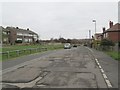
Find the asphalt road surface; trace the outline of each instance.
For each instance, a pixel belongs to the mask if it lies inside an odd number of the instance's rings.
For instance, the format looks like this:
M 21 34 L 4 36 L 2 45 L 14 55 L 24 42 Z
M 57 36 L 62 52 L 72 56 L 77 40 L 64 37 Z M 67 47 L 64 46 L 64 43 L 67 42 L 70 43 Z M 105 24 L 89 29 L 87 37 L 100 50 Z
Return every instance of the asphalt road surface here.
M 21 88 L 114 88 L 112 87 L 116 88 L 118 87 L 117 84 L 119 82 L 115 81 L 112 82 L 108 79 L 112 77 L 113 78 L 116 80 L 119 78 L 115 75 L 117 75 L 117 69 L 116 72 L 114 71 L 114 76 L 110 76 L 110 73 L 107 77 L 107 73 L 104 73 L 106 69 L 105 70 L 103 69 L 104 65 L 99 65 L 102 64 L 97 61 L 100 61 L 96 58 L 97 56 L 94 52 L 94 51 L 88 48 L 82 46 L 80 47 L 69 49 L 65 49 L 54 51 L 50 51 L 46 53 L 39 55 L 39 54 L 26 57 L 25 56 L 23 62 L 21 57 L 20 61 L 16 60 L 12 60 L 11 62 L 15 61 L 14 62 L 13 64 L 10 64 L 10 61 L 6 62 L 5 62 L 3 67 L 4 67 L 3 71 L 2 82 L 4 88 L 8 87 Z M 100 71 L 103 70 L 104 72 Z M 99 56 L 98 59 L 100 56 L 99 54 Z M 8 66 L 6 65 L 9 64 Z

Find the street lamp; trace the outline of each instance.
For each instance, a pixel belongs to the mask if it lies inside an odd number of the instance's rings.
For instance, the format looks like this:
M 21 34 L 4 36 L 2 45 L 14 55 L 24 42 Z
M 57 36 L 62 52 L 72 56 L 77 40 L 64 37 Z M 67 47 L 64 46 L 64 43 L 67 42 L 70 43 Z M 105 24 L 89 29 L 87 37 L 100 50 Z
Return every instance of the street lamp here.
M 93 20 L 93 21 L 95 24 L 95 35 L 96 33 L 96 20 Z
M 91 39 L 91 30 L 89 30 L 89 39 Z

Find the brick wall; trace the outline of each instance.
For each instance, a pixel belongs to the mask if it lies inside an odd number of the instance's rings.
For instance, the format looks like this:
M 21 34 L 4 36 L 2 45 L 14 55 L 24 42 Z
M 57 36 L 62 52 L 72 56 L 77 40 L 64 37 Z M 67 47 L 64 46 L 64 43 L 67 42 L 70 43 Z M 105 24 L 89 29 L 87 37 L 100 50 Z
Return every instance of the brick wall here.
M 120 32 L 108 32 L 108 38 L 114 42 L 116 42 L 120 41 Z
M 10 44 L 15 44 L 15 42 L 17 38 L 16 30 L 11 30 L 10 33 L 9 38 L 10 40 Z

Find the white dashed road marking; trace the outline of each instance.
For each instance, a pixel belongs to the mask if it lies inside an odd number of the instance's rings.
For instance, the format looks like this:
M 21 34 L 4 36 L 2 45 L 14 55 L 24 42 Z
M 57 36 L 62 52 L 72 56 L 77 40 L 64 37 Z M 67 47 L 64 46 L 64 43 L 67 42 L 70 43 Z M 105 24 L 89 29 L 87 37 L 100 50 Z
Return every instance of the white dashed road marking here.
M 99 59 L 95 59 L 96 62 L 101 72 L 106 83 L 108 87 L 108 88 L 112 88 L 112 85 L 110 81 L 109 81 L 107 76 L 101 66 L 98 60 Z M 86 48 L 89 49 L 93 54 L 93 52 L 90 48 Z
M 98 66 L 101 72 L 106 83 L 109 89 L 110 88 L 112 87 L 110 80 L 109 82 L 107 75 L 104 73 L 104 71 L 101 66 L 97 59 L 95 59 Z

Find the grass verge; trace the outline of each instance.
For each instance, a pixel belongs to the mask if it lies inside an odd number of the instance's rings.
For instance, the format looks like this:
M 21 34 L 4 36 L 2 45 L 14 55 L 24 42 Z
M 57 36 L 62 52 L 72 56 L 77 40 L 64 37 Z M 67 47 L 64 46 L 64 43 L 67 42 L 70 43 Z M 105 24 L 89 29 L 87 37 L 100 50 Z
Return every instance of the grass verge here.
M 120 52 L 112 51 L 107 51 L 106 53 L 114 59 L 120 61 Z
M 52 50 L 62 49 L 63 48 L 63 44 L 50 44 L 44 45 L 40 45 L 36 44 L 38 45 L 29 45 L 25 46 L 27 45 L 22 46 L 24 45 L 19 46 L 21 45 L 8 46 L 2 47 L 2 52 L 10 51 L 17 50 L 21 50 L 21 52 L 19 56 L 15 53 L 17 52 L 12 52 L 11 51 L 10 56 L 8 59 L 7 54 L 5 55 L 0 56 L 0 58 L 2 58 L 0 61 L 5 61 L 13 58 L 20 57 L 26 55 L 30 55 L 31 54 L 45 52 L 43 51 L 37 51 L 37 53 L 34 49 L 32 52 L 28 51 L 24 51 L 26 52 L 22 51 L 25 49 L 36 48 L 47 48 L 47 51 Z

